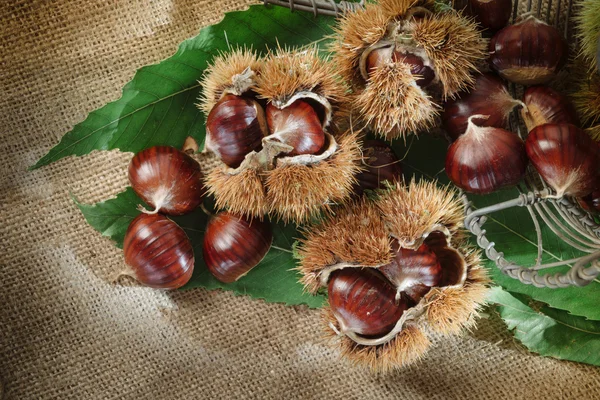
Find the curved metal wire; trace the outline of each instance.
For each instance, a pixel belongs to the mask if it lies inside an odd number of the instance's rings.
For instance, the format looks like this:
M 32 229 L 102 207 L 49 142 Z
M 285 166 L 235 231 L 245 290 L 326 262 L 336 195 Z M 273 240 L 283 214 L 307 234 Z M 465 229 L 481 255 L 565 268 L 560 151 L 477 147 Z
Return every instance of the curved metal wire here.
M 600 276 L 600 227 L 589 214 L 566 198 L 556 199 L 552 197 L 552 192 L 538 175 L 529 174 L 520 188 L 520 194 L 517 198 L 484 208 L 475 209 L 466 194 L 462 195 L 465 212 L 465 227 L 476 236 L 477 243 L 485 252 L 486 256 L 496 264 L 501 271 L 512 278 L 537 287 L 558 288 L 573 286 L 585 286 Z M 487 238 L 486 231 L 483 227 L 489 214 L 514 207 L 526 207 L 533 221 L 537 236 L 537 257 L 533 265 L 528 267 L 521 266 L 506 259 L 503 252 L 497 250 L 494 243 Z M 564 36 L 568 38 L 570 18 L 572 14 L 573 0 L 549 0 L 546 4 L 541 0 L 534 1 L 530 0 L 514 0 L 512 22 L 523 13 L 531 13 L 560 29 L 560 15 L 565 12 Z M 287 7 L 294 10 L 311 12 L 315 15 L 339 16 L 351 11 L 364 7 L 364 0 L 359 3 L 343 1 L 338 3 L 332 0 L 264 0 L 265 5 L 270 4 Z M 560 239 L 572 247 L 586 254 L 585 256 L 542 264 L 543 244 L 540 220 Z M 511 120 L 511 126 L 523 139 L 525 135 L 519 113 L 515 111 Z M 563 273 L 543 274 L 543 270 L 562 266 L 570 266 L 569 270 Z M 514 98 L 517 97 L 517 89 L 515 85 L 509 85 Z

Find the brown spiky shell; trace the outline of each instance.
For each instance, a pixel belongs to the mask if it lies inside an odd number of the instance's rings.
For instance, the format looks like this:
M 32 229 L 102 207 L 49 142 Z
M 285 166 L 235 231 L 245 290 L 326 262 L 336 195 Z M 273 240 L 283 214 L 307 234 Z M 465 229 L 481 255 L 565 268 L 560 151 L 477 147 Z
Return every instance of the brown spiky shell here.
M 596 0 L 583 0 L 580 4 L 578 11 L 574 18 L 577 28 L 577 35 L 580 41 L 580 54 L 589 66 L 590 71 L 598 69 L 597 58 L 598 41 L 600 34 L 600 3 Z
M 401 331 L 388 343 L 372 346 L 358 344 L 345 335 L 339 335 L 339 324 L 328 306 L 322 311 L 326 335 L 339 345 L 342 355 L 354 362 L 378 371 L 385 371 L 403 366 L 419 359 L 430 345 L 425 332 L 429 330 L 446 334 L 457 334 L 463 329 L 472 327 L 478 311 L 484 302 L 489 281 L 486 271 L 481 265 L 479 251 L 467 244 L 462 226 L 463 211 L 456 192 L 448 187 L 440 187 L 433 183 L 412 181 L 407 187 L 399 184 L 379 193 L 375 199 L 362 198 L 346 205 L 320 224 L 306 228 L 298 249 L 299 267 L 306 290 L 313 293 L 326 284 L 327 274 L 339 266 L 375 268 L 388 264 L 392 256 L 391 238 L 397 239 L 403 247 L 416 249 L 431 232 L 442 231 L 448 236 L 447 248 L 460 255 L 466 268 L 466 277 L 463 284 L 432 288 L 416 307 L 424 307 L 423 313 L 415 320 L 407 321 Z
M 217 208 L 226 208 L 238 214 L 260 218 L 267 214 L 282 220 L 299 223 L 311 219 L 323 211 L 328 211 L 332 205 L 344 202 L 350 196 L 356 173 L 360 170 L 360 150 L 358 133 L 351 129 L 345 132 L 339 131 L 340 122 L 347 114 L 344 108 L 347 103 L 347 89 L 329 61 L 319 57 L 315 47 L 298 50 L 278 49 L 268 54 L 264 59 L 258 60 L 246 50 L 233 52 L 230 57 L 220 56 L 210 68 L 210 73 L 205 79 L 205 94 L 201 106 L 208 114 L 215 101 L 223 92 L 229 90 L 233 74 L 244 74 L 250 69 L 257 71 L 252 76 L 251 92 L 261 101 L 282 108 L 297 98 L 307 99 L 314 106 L 322 121 L 326 133 L 331 136 L 329 143 L 331 154 L 325 153 L 315 159 L 296 157 L 274 158 L 285 155 L 278 152 L 267 153 L 264 142 L 260 155 L 255 153 L 251 161 L 248 156 L 239 168 L 233 169 L 222 164 L 206 173 L 206 185 L 210 194 L 214 195 Z M 269 162 L 263 163 L 266 158 Z
M 594 140 L 600 141 L 600 75 L 594 70 L 590 68 L 588 63 L 583 59 L 578 59 L 575 63 L 572 69 L 572 75 L 574 82 L 574 89 L 571 94 L 571 98 L 579 116 L 582 122 L 586 128 L 586 132 L 590 134 Z
M 460 90 L 472 86 L 474 79 L 472 75 L 477 69 L 477 64 L 485 58 L 486 43 L 481 37 L 475 22 L 453 11 L 434 13 L 434 1 L 420 0 L 384 0 L 377 4 L 367 4 L 364 9 L 346 14 L 340 21 L 336 31 L 336 39 L 332 45 L 336 65 L 341 73 L 351 84 L 356 94 L 354 112 L 366 121 L 375 132 L 388 139 L 403 137 L 410 133 L 417 133 L 430 129 L 435 123 L 440 101 L 456 95 Z M 386 71 L 374 71 L 366 79 L 360 71 L 366 52 L 383 42 L 396 43 L 394 35 L 398 24 L 417 9 L 429 10 L 428 14 L 410 23 L 412 46 L 427 55 L 438 81 L 434 88 L 423 90 L 417 86 L 408 68 L 401 68 L 402 63 L 391 62 L 380 68 Z

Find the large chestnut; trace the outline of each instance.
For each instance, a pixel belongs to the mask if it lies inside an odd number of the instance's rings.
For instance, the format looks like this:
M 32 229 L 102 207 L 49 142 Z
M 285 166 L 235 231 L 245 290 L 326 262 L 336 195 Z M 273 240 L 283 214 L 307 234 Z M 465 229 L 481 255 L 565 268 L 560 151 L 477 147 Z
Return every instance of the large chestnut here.
M 446 156 L 445 169 L 448 176 L 452 182 L 465 191 L 478 194 L 486 194 L 504 187 L 515 185 L 522 179 L 526 171 L 527 163 L 527 157 L 523 141 L 516 135 L 501 128 L 476 126 L 472 119 L 485 117 L 476 115 L 469 118 L 466 133 L 458 138 L 449 148 Z
M 386 142 L 379 140 L 368 140 L 364 142 L 362 150 L 363 156 L 363 161 L 362 163 L 363 171 L 356 175 L 357 183 L 353 189 L 356 194 L 361 195 L 366 190 L 374 190 L 382 188 L 385 181 L 392 183 L 402 179 L 402 167 L 400 162 L 393 150 Z
M 417 250 L 406 249 L 401 247 L 395 238 L 392 243 L 392 249 L 394 256 L 393 260 L 388 264 L 378 269 L 397 287 L 397 299 L 401 293 L 405 293 L 414 303 L 418 303 L 421 298 L 433 287 L 437 286 L 441 283 L 442 277 L 442 267 L 436 255 L 426 244 L 422 244 Z
M 495 32 L 506 26 L 512 13 L 512 0 L 468 0 L 468 12 L 475 17 L 476 21 L 480 23 L 482 27 L 487 29 L 490 31 Z
M 262 138 L 267 135 L 267 129 L 264 110 L 258 102 L 250 98 L 229 94 L 222 97 L 214 106 L 207 117 L 206 124 L 206 149 L 214 153 L 229 167 L 236 168 L 241 164 L 247 154 L 261 149 Z
M 510 113 L 516 106 L 521 106 L 523 103 L 512 98 L 505 84 L 499 77 L 492 73 L 484 73 L 477 76 L 473 89 L 468 92 L 463 92 L 455 99 L 450 100 L 445 103 L 443 112 L 441 116 L 443 127 L 451 138 L 455 140 L 466 131 L 468 118 L 474 115 L 487 115 L 488 119 L 477 119 L 476 123 L 482 126 L 487 126 L 507 129 L 508 125 Z
M 512 82 L 525 85 L 530 85 L 546 83 L 551 80 L 567 61 L 568 53 L 568 47 L 566 41 L 558 30 L 533 16 L 529 16 L 520 22 L 502 29 L 491 38 L 489 46 L 491 67 L 506 79 Z
M 328 283 L 328 299 L 333 313 L 340 325 L 342 332 L 353 332 L 361 335 L 378 337 L 389 333 L 394 327 L 408 307 L 407 303 L 401 299 L 398 303 L 395 299 L 396 292 L 393 286 L 378 272 L 370 268 L 345 268 L 333 272 Z
M 148 214 L 142 213 L 131 222 L 126 232 L 123 245 L 126 264 L 131 268 L 134 277 L 141 283 L 147 286 L 157 288 L 176 289 L 187 283 L 192 275 L 194 267 L 194 257 L 192 245 L 184 231 L 174 222 L 159 214 Z
M 183 152 L 175 148 L 167 146 L 155 146 L 137 153 L 130 163 L 128 170 L 129 180 L 134 191 L 147 203 L 154 208 L 153 213 L 158 212 L 173 215 L 181 215 L 193 210 L 202 202 L 204 191 L 202 181 L 203 177 L 198 162 Z
M 567 195 L 582 197 L 591 193 L 596 188 L 599 161 L 598 146 L 584 131 L 573 125 L 567 124 L 545 124 L 535 127 L 529 134 L 526 141 L 527 154 L 533 165 L 541 176 L 556 193 L 557 198 Z
M 574 107 L 567 97 L 546 86 L 533 86 L 526 89 L 524 93 L 524 102 L 526 106 L 521 110 L 521 114 L 529 132 L 537 126 L 549 123 L 562 124 L 564 123 L 579 126 L 579 121 Z
M 270 133 L 269 139 L 278 141 L 294 148 L 286 155 L 293 156 L 304 154 L 318 154 L 324 146 L 325 142 L 325 134 L 319 117 L 316 111 L 308 102 L 299 99 L 295 101 L 282 109 L 268 103 L 266 111 L 267 122 Z
M 265 221 L 253 220 L 227 212 L 220 212 L 210 219 L 205 232 L 203 244 L 203 254 L 204 260 L 210 272 L 221 282 L 228 283 L 236 281 L 246 274 L 262 260 L 269 250 L 272 242 L 272 232 L 270 224 Z

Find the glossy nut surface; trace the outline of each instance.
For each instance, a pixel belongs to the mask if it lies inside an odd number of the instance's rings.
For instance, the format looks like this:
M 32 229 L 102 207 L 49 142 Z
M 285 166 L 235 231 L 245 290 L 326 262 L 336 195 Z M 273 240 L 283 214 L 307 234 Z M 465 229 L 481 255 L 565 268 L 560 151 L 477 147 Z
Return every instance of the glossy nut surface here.
M 366 190 L 372 190 L 384 188 L 384 181 L 392 183 L 402 179 L 402 167 L 400 162 L 393 150 L 386 142 L 379 140 L 368 140 L 364 142 L 362 151 L 363 159 L 361 166 L 364 170 L 356 175 L 357 183 L 354 188 L 354 193 L 360 195 Z
M 262 138 L 267 134 L 264 111 L 261 105 L 253 99 L 230 94 L 224 96 L 211 110 L 206 120 L 207 134 L 206 145 L 207 149 L 213 152 L 229 167 L 236 168 L 240 165 L 248 153 L 260 150 Z
M 526 148 L 528 157 L 540 175 L 555 191 L 557 196 L 570 195 L 577 197 L 582 197 L 591 193 L 595 188 L 597 183 L 599 162 L 598 147 L 588 135 L 576 126 L 567 124 L 546 124 L 535 127 L 529 134 L 526 141 Z
M 471 123 L 466 134 L 459 137 L 449 148 L 446 156 L 445 171 L 452 182 L 461 189 L 471 193 L 483 194 L 490 193 L 499 189 L 517 184 L 524 176 L 528 162 L 523 141 L 515 134 L 500 128 L 471 126 Z
M 497 31 L 505 27 L 508 23 L 512 13 L 512 0 L 469 0 L 468 5 L 469 13 L 474 16 L 476 20 L 480 23 L 483 28 L 493 32 Z
M 280 109 L 269 103 L 266 110 L 267 122 L 270 134 L 269 138 L 283 143 L 293 147 L 293 150 L 286 155 L 293 156 L 304 154 L 318 154 L 324 146 L 325 142 L 325 134 L 321 122 L 317 113 L 313 107 L 307 102 L 303 100 L 297 100 L 284 108 Z
M 521 22 L 507 27 L 498 32 L 490 41 L 489 47 L 491 67 L 506 79 L 512 82 L 525 85 L 531 85 L 545 83 L 551 80 L 567 61 L 568 53 L 568 47 L 565 40 L 557 29 L 531 16 Z
M 126 264 L 131 268 L 136 279 L 141 283 L 147 286 L 157 288 L 176 289 L 188 282 L 192 275 L 194 267 L 194 256 L 191 243 L 184 231 L 174 222 L 159 214 L 141 214 L 133 220 L 129 226 L 125 235 L 123 246 Z
M 207 226 L 204 237 L 203 246 L 203 254 L 204 260 L 210 272 L 221 282 L 228 283 L 236 281 L 260 263 L 269 250 L 272 242 L 272 232 L 270 224 L 266 221 L 252 220 L 226 212 L 221 212 L 212 217 Z
M 429 66 L 425 65 L 423 59 L 416 55 L 408 53 L 395 51 L 392 55 L 392 60 L 395 62 L 401 62 L 409 65 L 411 73 L 416 78 L 416 82 L 420 87 L 424 88 L 430 85 L 435 78 L 435 73 Z
M 166 214 L 179 215 L 192 211 L 202 202 L 204 191 L 202 181 L 203 177 L 198 163 L 188 155 L 175 148 L 167 146 L 155 146 L 137 153 L 133 158 L 129 166 L 128 172 L 129 180 L 133 189 L 142 199 L 156 210 Z
M 345 268 L 333 272 L 328 283 L 328 293 L 329 303 L 334 314 L 341 326 L 342 331 L 351 331 L 364 336 L 383 336 L 391 331 L 407 308 L 407 304 L 402 301 L 396 303 L 395 298 L 396 290 L 379 272 L 369 268 Z
M 485 73 L 477 76 L 473 89 L 468 92 L 461 92 L 458 98 L 447 101 L 444 106 L 444 110 L 441 116 L 443 126 L 451 139 L 455 140 L 461 135 L 465 133 L 468 123 L 468 117 L 479 114 L 488 116 L 488 119 L 476 119 L 475 122 L 480 126 L 488 126 L 502 128 L 507 128 L 510 114 L 510 112 L 520 103 L 512 98 L 504 82 L 498 76 L 493 73 Z
M 525 90 L 523 100 L 527 107 L 521 110 L 521 114 L 529 132 L 537 126 L 547 123 L 563 124 L 564 123 L 579 126 L 579 121 L 574 107 L 567 97 L 547 86 L 532 86 Z

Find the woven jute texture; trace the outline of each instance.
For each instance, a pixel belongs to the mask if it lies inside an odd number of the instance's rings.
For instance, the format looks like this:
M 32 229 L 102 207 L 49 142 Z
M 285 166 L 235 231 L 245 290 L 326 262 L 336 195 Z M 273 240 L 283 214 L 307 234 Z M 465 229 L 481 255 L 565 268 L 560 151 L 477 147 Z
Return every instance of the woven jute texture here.
M 392 375 L 376 375 L 350 366 L 320 340 L 319 311 L 266 303 L 218 291 L 195 290 L 169 293 L 111 281 L 111 277 L 122 265 L 122 252 L 88 226 L 70 198 L 70 192 L 86 203 L 113 197 L 126 186 L 126 166 L 131 155 L 117 152 L 97 152 L 81 158 L 69 158 L 30 173 L 27 169 L 90 111 L 120 96 L 120 89 L 140 67 L 171 55 L 180 41 L 196 34 L 201 27 L 218 21 L 225 11 L 245 8 L 251 1 L 165 0 L 144 1 L 36 0 L 4 0 L 0 9 L 0 227 L 0 399 L 169 399 L 202 398 L 233 399 L 399 398 L 410 399 L 600 399 L 600 374 L 597 368 L 530 355 L 514 341 L 496 315 L 481 320 L 478 329 L 459 338 L 435 339 L 435 346 L 419 364 Z

